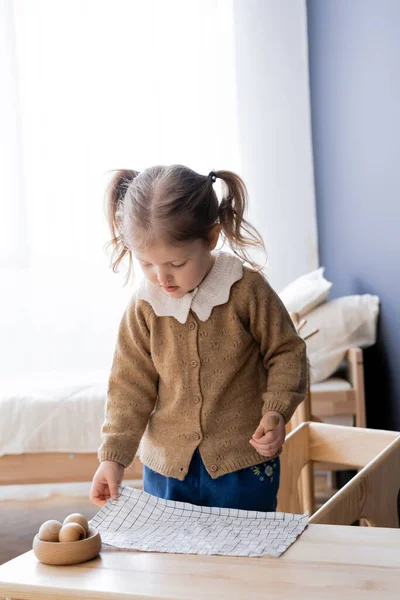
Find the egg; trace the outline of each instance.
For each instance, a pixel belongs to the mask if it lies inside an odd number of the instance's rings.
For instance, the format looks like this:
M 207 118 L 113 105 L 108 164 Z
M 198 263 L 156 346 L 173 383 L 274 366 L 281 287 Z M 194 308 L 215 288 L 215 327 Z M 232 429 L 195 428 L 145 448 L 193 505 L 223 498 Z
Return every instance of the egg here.
M 89 529 L 87 520 L 82 514 L 76 513 L 74 513 L 69 515 L 64 519 L 63 523 L 64 525 L 71 522 L 80 524 L 83 528 L 85 531 L 85 535 L 87 535 Z
M 38 535 L 40 540 L 48 542 L 59 542 L 59 533 L 62 527 L 61 521 L 53 520 L 48 520 L 42 524 L 39 530 Z
M 77 523 L 70 522 L 62 526 L 59 533 L 59 542 L 72 542 L 82 540 L 86 538 L 86 534 L 84 529 L 81 525 Z

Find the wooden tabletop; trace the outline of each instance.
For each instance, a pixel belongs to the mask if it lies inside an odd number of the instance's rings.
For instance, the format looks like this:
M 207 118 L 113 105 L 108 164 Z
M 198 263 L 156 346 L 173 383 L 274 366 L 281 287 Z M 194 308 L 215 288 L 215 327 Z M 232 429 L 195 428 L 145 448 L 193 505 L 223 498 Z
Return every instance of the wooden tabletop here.
M 110 550 L 102 551 L 99 558 L 76 566 L 52 567 L 39 563 L 30 551 L 0 567 L 0 598 L 11 598 L 21 600 L 34 600 L 83 598 L 87 600 L 165 600 L 254 600 L 281 599 L 316 600 L 398 599 L 400 595 L 400 529 L 393 529 L 310 525 L 296 543 L 279 558 L 246 558 L 217 556 L 177 555 Z

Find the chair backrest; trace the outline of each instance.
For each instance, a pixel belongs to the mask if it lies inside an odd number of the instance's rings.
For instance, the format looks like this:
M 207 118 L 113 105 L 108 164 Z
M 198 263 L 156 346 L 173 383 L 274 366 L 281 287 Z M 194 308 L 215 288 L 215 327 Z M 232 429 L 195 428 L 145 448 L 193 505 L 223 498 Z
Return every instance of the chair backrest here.
M 287 436 L 280 459 L 280 484 L 278 496 L 278 511 L 298 514 L 304 512 L 303 505 L 300 497 L 299 488 L 299 481 L 300 475 L 303 469 L 310 461 L 309 452 L 309 422 L 300 425 Z
M 349 525 L 360 519 L 365 520 L 370 525 L 386 527 L 399 527 L 398 500 L 400 484 L 400 434 L 396 432 L 372 430 L 315 423 L 303 423 L 287 437 L 281 457 L 281 480 L 278 498 L 278 511 L 302 513 L 302 504 L 298 489 L 298 481 L 303 468 L 312 461 L 342 464 L 362 469 L 351 481 L 338 492 L 310 518 L 310 522 L 319 523 Z
M 286 430 L 287 434 L 288 434 L 295 429 L 302 423 L 311 421 L 313 418 L 311 411 L 311 400 L 309 376 L 308 377 L 308 381 L 307 394 L 305 399 L 297 408 L 288 424 L 287 423 Z
M 363 430 L 356 430 L 368 435 L 348 441 L 339 442 L 340 446 L 335 453 L 335 461 L 342 462 L 348 450 L 348 461 L 360 466 L 365 465 L 351 481 L 338 492 L 311 517 L 310 522 L 316 523 L 350 525 L 361 520 L 370 526 L 387 527 L 399 527 L 399 511 L 398 502 L 400 486 L 400 435 L 394 432 Z

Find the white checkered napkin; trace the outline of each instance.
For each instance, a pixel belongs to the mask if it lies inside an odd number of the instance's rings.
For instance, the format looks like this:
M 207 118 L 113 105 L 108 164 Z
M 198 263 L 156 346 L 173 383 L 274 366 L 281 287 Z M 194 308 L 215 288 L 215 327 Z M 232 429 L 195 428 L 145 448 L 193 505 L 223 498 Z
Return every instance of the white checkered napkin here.
M 260 556 L 267 555 L 278 557 L 287 549 L 306 528 L 308 521 L 308 514 L 299 515 L 286 513 L 267 513 L 233 509 L 203 507 L 190 504 L 160 499 L 138 490 L 125 486 L 120 486 L 118 500 L 109 500 L 90 522 L 91 527 L 100 532 L 104 544 L 118 548 L 156 552 L 227 555 L 238 556 Z

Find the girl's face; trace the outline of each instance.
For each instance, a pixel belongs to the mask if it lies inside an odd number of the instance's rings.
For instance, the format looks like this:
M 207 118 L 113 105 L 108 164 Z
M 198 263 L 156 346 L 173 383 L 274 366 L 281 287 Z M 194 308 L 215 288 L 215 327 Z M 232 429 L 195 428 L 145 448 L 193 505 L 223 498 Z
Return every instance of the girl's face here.
M 219 234 L 219 230 L 213 233 L 208 244 L 203 240 L 197 240 L 184 243 L 177 246 L 157 242 L 145 250 L 134 253 L 140 264 L 146 278 L 154 285 L 162 288 L 167 295 L 176 298 L 180 298 L 197 287 L 207 275 L 213 266 L 214 258 L 211 252 L 217 244 Z

